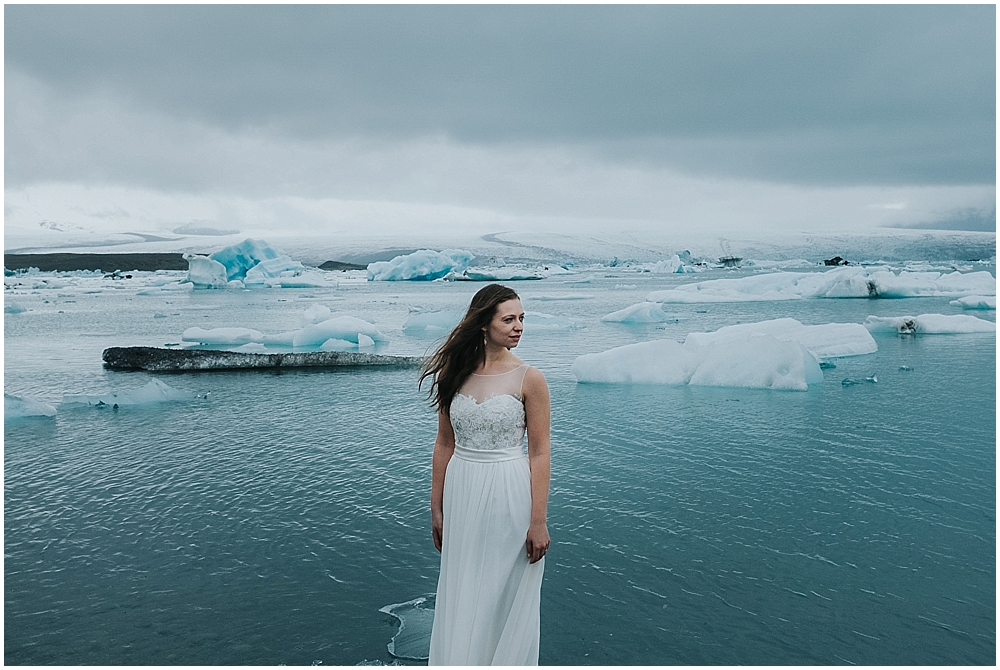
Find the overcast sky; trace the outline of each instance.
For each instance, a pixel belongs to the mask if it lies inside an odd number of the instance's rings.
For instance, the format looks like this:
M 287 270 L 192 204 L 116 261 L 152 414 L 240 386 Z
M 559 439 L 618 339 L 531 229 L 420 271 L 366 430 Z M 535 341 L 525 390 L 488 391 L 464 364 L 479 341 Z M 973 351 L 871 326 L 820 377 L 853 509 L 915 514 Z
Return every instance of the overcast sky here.
M 5 219 L 8 226 L 36 226 L 41 220 L 111 230 L 164 230 L 193 221 L 233 228 L 418 230 L 440 225 L 488 231 L 539 227 L 556 231 L 590 227 L 718 228 L 833 231 L 891 225 L 995 226 L 995 6 L 141 6 L 7 5 L 5 15 Z

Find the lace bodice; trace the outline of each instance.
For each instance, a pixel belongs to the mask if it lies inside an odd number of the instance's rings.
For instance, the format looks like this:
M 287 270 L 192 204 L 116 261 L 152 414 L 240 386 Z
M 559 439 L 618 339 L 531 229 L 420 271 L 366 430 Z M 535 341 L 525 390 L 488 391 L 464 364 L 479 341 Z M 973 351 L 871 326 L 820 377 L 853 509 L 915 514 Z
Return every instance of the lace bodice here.
M 450 416 L 456 444 L 469 449 L 488 450 L 513 448 L 522 445 L 525 433 L 526 419 L 521 393 L 524 377 L 529 366 L 525 364 L 509 372 L 496 375 L 472 375 L 452 401 L 450 409 Z

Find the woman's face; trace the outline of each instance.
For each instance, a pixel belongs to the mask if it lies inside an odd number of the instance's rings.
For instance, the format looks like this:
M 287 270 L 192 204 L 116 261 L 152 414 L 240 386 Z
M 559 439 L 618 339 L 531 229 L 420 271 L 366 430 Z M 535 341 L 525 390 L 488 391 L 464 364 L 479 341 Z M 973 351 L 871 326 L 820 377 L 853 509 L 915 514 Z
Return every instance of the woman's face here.
M 486 330 L 486 338 L 495 345 L 510 349 L 517 346 L 523 329 L 524 312 L 519 299 L 511 299 L 499 304 L 496 309 L 494 316 Z

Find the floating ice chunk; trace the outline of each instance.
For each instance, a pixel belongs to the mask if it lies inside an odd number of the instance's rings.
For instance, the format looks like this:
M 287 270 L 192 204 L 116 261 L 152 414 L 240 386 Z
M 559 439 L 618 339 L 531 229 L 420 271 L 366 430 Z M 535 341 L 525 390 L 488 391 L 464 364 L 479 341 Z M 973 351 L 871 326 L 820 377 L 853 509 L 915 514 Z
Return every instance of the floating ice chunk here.
M 458 311 L 447 310 L 443 311 L 423 312 L 410 314 L 403 326 L 403 330 L 413 335 L 421 332 L 429 334 L 437 334 L 451 331 L 461 320 L 463 312 Z
M 301 321 L 302 327 L 322 322 L 332 317 L 331 310 L 327 306 L 319 304 L 314 304 L 305 310 Z
M 272 246 L 265 241 L 248 238 L 242 242 L 224 248 L 210 255 L 209 258 L 220 263 L 225 267 L 227 280 L 238 279 L 243 279 L 249 271 L 260 263 L 281 257 L 289 258 L 283 252 Z
M 263 342 L 264 336 L 260 331 L 246 328 L 234 327 L 227 327 L 211 329 L 204 329 L 197 327 L 192 327 L 184 331 L 181 338 L 183 342 L 193 342 L 210 345 L 240 345 L 255 342 Z
M 405 255 L 398 256 L 389 261 L 380 261 L 369 264 L 367 268 L 367 279 L 371 281 L 431 280 L 441 278 L 452 272 L 460 273 L 466 269 L 474 256 L 466 250 L 448 249 L 440 252 L 424 249 Z
M 682 274 L 699 272 L 701 270 L 691 265 L 685 265 L 682 261 L 679 255 L 675 254 L 671 258 L 657 262 L 648 268 L 651 273 L 675 273 Z
M 534 295 L 525 297 L 524 300 L 535 301 L 553 301 L 576 300 L 584 300 L 593 299 L 595 295 L 585 294 L 563 294 L 561 295 Z
M 386 336 L 370 323 L 356 317 L 345 315 L 338 315 L 317 324 L 309 325 L 294 333 L 291 344 L 296 347 L 317 347 L 332 338 L 350 341 L 354 344 L 358 344 L 358 334 L 365 334 L 375 342 L 387 341 Z
M 365 348 L 374 347 L 375 342 L 372 338 L 367 335 L 363 333 L 358 333 L 357 338 L 358 348 Z
M 194 282 L 185 281 L 184 283 L 176 282 L 166 284 L 142 289 L 137 291 L 136 295 L 147 296 L 156 296 L 176 294 L 180 292 L 191 291 L 194 287 Z
M 210 257 L 192 254 L 183 254 L 189 265 L 187 280 L 197 287 L 219 288 L 227 285 L 228 281 L 226 266 Z
M 692 385 L 730 387 L 761 388 L 780 390 L 807 390 L 808 385 L 822 382 L 822 372 L 816 357 L 798 343 L 779 340 L 769 335 L 758 334 L 743 340 L 736 339 L 699 346 L 691 343 L 680 344 L 672 340 L 660 340 L 623 346 L 600 353 L 582 355 L 574 361 L 571 370 L 579 383 L 594 383 Z
M 575 328 L 576 324 L 571 320 L 565 317 L 537 312 L 526 312 L 524 322 L 526 329 L 533 330 L 567 330 Z
M 430 638 L 434 617 L 434 605 L 426 606 L 426 598 L 420 597 L 406 602 L 382 607 L 379 611 L 390 615 L 399 620 L 399 628 L 386 647 L 393 657 L 411 660 L 426 660 L 429 655 Z
M 669 290 L 652 292 L 646 296 L 647 301 L 687 303 L 791 300 L 807 298 L 896 298 L 930 296 L 956 296 L 974 293 L 982 295 L 995 295 L 995 280 L 989 272 L 953 273 L 943 276 L 936 272 L 901 272 L 896 274 L 884 268 L 838 267 L 825 272 L 809 273 L 781 272 L 731 279 L 719 279 L 683 285 Z
M 27 309 L 18 303 L 14 301 L 10 301 L 5 304 L 4 313 L 9 314 L 17 314 L 22 313 L 27 311 Z
M 193 398 L 193 394 L 175 389 L 158 380 L 151 380 L 148 384 L 139 388 L 114 392 L 102 395 L 92 395 L 76 394 L 64 396 L 62 404 L 66 405 L 81 404 L 100 406 L 132 406 L 154 404 L 164 402 L 189 400 Z
M 479 268 L 475 269 L 467 269 L 460 273 L 456 272 L 449 273 L 446 278 L 452 281 L 504 281 L 527 280 L 537 280 L 544 279 L 548 274 L 542 270 L 531 270 L 513 267 L 501 267 L 490 269 Z
M 283 276 L 265 279 L 264 286 L 271 288 L 326 288 L 331 286 L 330 281 L 326 279 L 324 275 L 314 271 L 307 271 L 303 273 L 290 276 Z
M 344 351 L 353 350 L 359 348 L 358 344 L 347 340 L 335 338 L 330 338 L 323 342 L 323 344 L 318 348 L 322 351 Z
M 307 270 L 299 261 L 295 261 L 285 254 L 273 258 L 261 261 L 247 271 L 243 279 L 244 285 L 263 285 L 269 280 L 287 276 L 294 276 Z
M 652 302 L 642 302 L 606 315 L 601 318 L 601 322 L 632 323 L 652 323 L 665 322 L 670 318 L 663 310 L 660 303 Z
M 871 332 L 897 332 L 901 334 L 911 334 L 915 333 L 930 334 L 954 334 L 996 331 L 996 323 L 968 315 L 923 314 L 918 316 L 881 317 L 873 316 L 868 316 L 863 325 Z
M 38 416 L 49 417 L 55 416 L 57 412 L 56 408 L 52 405 L 29 398 L 12 395 L 4 393 L 4 418 L 5 422 L 16 419 L 27 417 L 34 417 Z
M 972 295 L 966 296 L 949 302 L 952 305 L 960 306 L 964 309 L 977 310 L 996 310 L 996 296 L 991 296 Z
M 714 342 L 730 341 L 735 339 L 744 340 L 759 334 L 767 334 L 779 340 L 797 342 L 821 359 L 854 356 L 877 352 L 877 345 L 870 333 L 863 325 L 855 323 L 832 323 L 820 325 L 806 326 L 792 317 L 765 321 L 727 326 L 710 333 L 689 333 L 685 341 L 697 345 L 704 345 Z

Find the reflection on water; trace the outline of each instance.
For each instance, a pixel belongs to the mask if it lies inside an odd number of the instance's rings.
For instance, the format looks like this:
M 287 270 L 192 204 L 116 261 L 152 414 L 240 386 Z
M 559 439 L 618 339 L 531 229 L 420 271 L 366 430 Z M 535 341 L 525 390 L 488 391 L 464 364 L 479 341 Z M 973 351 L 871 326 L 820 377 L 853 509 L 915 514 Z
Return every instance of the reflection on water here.
M 821 386 L 804 393 L 732 389 L 576 385 L 568 372 L 574 356 L 626 343 L 790 315 L 806 323 L 861 322 L 867 314 L 958 313 L 944 298 L 891 301 L 804 301 L 798 304 L 678 305 L 679 322 L 631 328 L 598 322 L 601 315 L 635 302 L 673 279 L 621 274 L 580 286 L 586 300 L 546 301 L 541 311 L 582 321 L 586 328 L 527 333 L 517 353 L 547 373 L 553 397 L 553 476 L 550 509 L 551 552 L 542 589 L 542 664 L 990 664 L 995 656 L 995 336 L 877 337 L 878 354 L 837 360 Z M 167 375 L 154 377 L 199 399 L 110 412 L 90 407 L 61 408 L 55 418 L 17 421 L 5 425 L 5 662 L 15 664 L 355 664 L 366 659 L 392 660 L 387 648 L 400 622 L 378 610 L 435 591 L 438 556 L 429 537 L 430 452 L 436 424 L 410 370 L 339 370 Z M 292 326 L 314 299 L 289 291 L 170 297 L 76 296 L 75 311 L 21 314 L 6 318 L 5 390 L 56 403 L 65 392 L 95 394 L 145 385 L 151 375 L 104 371 L 99 363 L 103 346 L 170 342 L 187 326 L 247 326 L 273 333 Z M 393 339 L 383 353 L 423 353 L 430 341 L 402 334 L 409 303 L 440 310 L 460 308 L 477 286 L 360 285 L 339 288 L 337 310 L 370 318 Z M 530 286 L 539 294 L 569 293 L 573 287 L 547 280 Z M 841 380 L 875 375 L 879 382 L 843 387 Z M 153 320 L 154 312 L 186 315 Z

